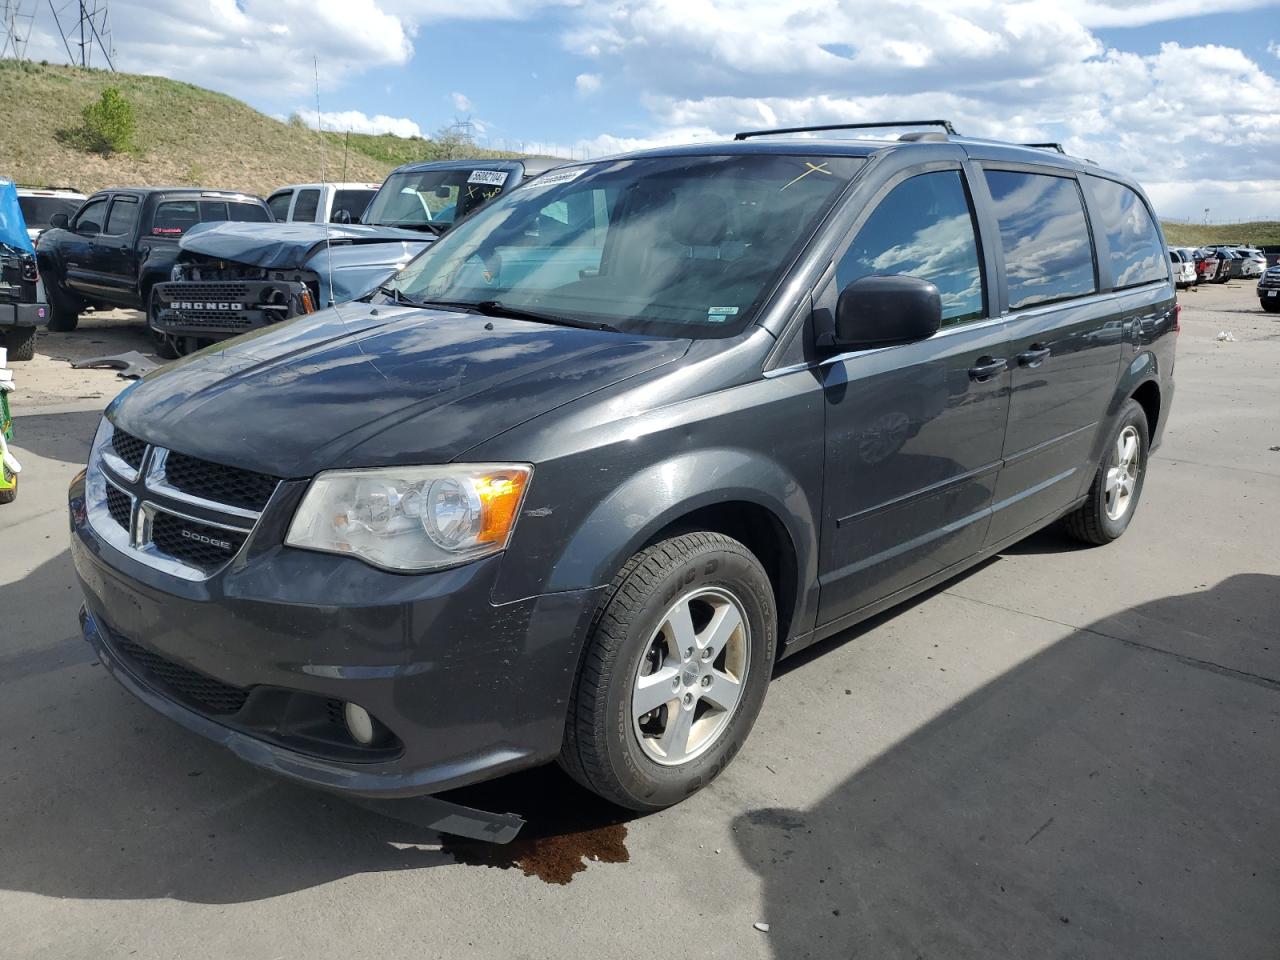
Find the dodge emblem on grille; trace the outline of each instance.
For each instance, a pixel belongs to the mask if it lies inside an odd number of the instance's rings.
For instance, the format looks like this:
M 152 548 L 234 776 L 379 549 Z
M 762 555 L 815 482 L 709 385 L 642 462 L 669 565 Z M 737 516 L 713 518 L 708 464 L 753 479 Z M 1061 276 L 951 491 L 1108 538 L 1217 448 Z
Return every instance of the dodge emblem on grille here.
M 184 528 L 180 532 L 183 538 L 194 540 L 212 546 L 225 550 L 230 550 L 232 546 L 230 542 L 213 538 Z

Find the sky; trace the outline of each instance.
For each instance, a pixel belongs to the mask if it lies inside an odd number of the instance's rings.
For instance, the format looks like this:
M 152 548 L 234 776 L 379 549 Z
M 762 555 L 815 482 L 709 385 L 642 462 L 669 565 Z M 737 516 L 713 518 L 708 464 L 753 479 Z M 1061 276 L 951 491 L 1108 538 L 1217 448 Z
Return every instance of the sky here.
M 1280 0 L 1102 0 L 1017 2 L 896 0 L 427 0 L 109 0 L 117 68 L 166 76 L 235 95 L 271 116 L 297 113 L 330 129 L 426 135 L 464 119 L 484 145 L 581 158 L 655 145 L 726 137 L 738 129 L 887 119 L 948 118 L 962 134 L 1019 141 L 1060 140 L 1068 151 L 1137 177 L 1164 217 L 1197 220 L 1280 219 Z M 37 15 L 28 56 L 66 61 L 47 9 Z

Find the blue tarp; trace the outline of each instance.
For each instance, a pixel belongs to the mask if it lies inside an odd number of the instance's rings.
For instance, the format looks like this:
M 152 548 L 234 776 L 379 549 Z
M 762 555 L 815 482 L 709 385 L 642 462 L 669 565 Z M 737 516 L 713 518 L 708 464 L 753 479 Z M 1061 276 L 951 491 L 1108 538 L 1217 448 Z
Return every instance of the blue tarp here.
M 16 249 L 34 254 L 34 248 L 28 234 L 24 218 L 18 201 L 15 184 L 8 179 L 0 179 L 0 242 Z

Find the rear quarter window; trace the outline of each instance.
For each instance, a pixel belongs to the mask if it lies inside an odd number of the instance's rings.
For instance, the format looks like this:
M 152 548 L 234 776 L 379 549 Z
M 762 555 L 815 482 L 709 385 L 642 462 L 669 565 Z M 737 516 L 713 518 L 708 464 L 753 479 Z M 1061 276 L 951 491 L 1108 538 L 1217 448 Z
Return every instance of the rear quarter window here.
M 1119 289 L 1166 279 L 1168 274 L 1163 262 L 1163 243 L 1146 205 L 1134 190 L 1122 184 L 1090 175 L 1086 180 L 1109 247 L 1113 287 Z
M 292 214 L 292 220 L 296 222 L 314 222 L 317 214 L 320 196 L 319 191 L 314 189 L 299 190 Z
M 1073 178 L 1017 171 L 987 170 L 985 175 L 998 219 L 1007 280 L 1010 310 L 1087 295 L 1097 291 L 1093 247 L 1079 186 Z

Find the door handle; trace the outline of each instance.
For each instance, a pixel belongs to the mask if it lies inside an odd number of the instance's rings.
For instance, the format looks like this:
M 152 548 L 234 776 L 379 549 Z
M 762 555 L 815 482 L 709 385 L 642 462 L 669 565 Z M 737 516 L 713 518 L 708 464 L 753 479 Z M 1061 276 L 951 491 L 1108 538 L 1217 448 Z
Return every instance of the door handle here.
M 979 358 L 975 366 L 969 368 L 968 372 L 971 379 L 977 382 L 985 382 L 1002 373 L 1007 368 L 1007 362 L 1005 358 L 994 358 L 986 356 Z
M 1051 348 L 1038 344 L 1032 344 L 1028 350 L 1018 355 L 1017 359 L 1019 366 L 1030 367 L 1036 367 L 1051 355 Z

